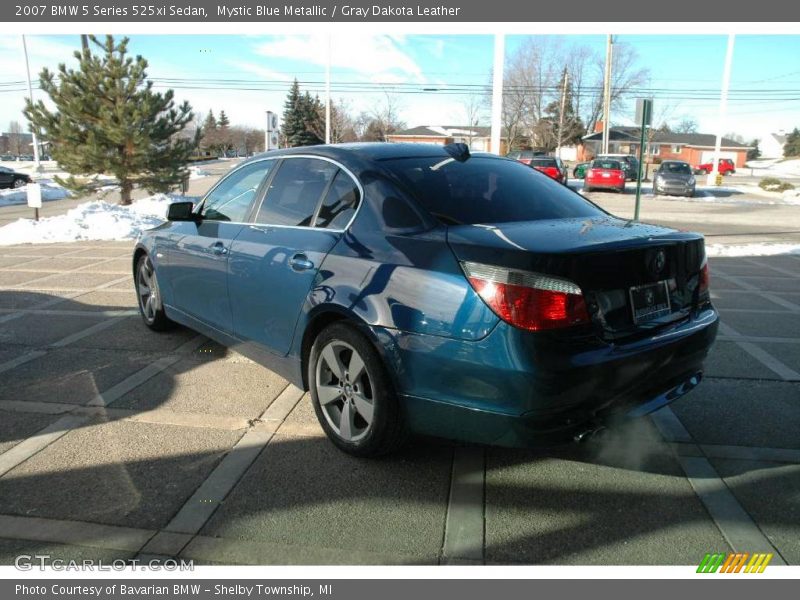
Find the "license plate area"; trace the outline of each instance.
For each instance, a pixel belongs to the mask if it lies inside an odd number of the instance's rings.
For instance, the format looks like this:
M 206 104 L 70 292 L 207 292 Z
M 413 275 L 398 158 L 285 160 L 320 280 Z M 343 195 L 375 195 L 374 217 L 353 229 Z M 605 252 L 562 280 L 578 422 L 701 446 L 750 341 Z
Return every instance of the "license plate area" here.
M 671 310 L 668 285 L 666 280 L 654 283 L 636 286 L 629 288 L 629 295 L 631 306 L 633 322 L 637 324 L 645 323 L 670 314 Z

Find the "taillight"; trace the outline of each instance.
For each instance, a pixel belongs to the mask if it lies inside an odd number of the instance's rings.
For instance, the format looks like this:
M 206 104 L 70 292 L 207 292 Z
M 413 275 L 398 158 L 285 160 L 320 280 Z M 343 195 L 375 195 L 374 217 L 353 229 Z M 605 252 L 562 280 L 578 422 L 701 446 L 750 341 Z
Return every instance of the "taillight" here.
M 707 259 L 704 259 L 700 272 L 699 277 L 699 294 L 702 296 L 706 296 L 709 294 L 710 280 L 710 271 Z
M 551 167 L 545 167 L 545 173 L 552 178 L 558 178 L 560 174 L 557 168 Z
M 590 321 L 581 290 L 575 283 L 567 280 L 531 272 L 521 271 L 469 262 L 463 262 L 462 266 L 467 277 L 474 289 L 493 311 L 503 320 L 519 328 L 534 331 L 567 327 L 586 323 Z

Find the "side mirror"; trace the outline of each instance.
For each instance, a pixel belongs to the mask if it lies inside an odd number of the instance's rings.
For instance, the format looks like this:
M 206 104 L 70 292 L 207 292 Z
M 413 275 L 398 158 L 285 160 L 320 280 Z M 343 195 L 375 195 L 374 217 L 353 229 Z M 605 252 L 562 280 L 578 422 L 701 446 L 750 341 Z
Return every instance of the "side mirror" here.
M 167 219 L 170 221 L 195 221 L 199 220 L 199 216 L 193 213 L 194 203 L 192 202 L 185 201 L 183 202 L 176 202 L 168 206 Z

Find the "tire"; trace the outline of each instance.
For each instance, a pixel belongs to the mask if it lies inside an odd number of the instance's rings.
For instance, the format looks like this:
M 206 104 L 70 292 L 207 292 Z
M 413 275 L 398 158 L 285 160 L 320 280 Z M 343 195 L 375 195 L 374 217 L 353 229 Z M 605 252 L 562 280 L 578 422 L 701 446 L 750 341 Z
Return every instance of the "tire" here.
M 405 442 L 406 428 L 398 400 L 382 360 L 368 339 L 347 323 L 337 322 L 324 329 L 313 343 L 308 362 L 308 380 L 313 406 L 319 422 L 331 442 L 344 452 L 358 457 L 376 457 L 393 452 Z
M 28 183 L 26 180 L 22 179 L 14 179 L 12 186 L 14 189 L 20 188 L 24 186 Z
M 137 262 L 134 278 L 138 306 L 140 314 L 146 326 L 155 331 L 165 331 L 174 327 L 174 323 L 168 319 L 163 308 L 155 270 L 147 254 L 143 254 Z
M 583 190 L 584 192 L 588 193 L 592 191 L 592 188 L 584 185 Z

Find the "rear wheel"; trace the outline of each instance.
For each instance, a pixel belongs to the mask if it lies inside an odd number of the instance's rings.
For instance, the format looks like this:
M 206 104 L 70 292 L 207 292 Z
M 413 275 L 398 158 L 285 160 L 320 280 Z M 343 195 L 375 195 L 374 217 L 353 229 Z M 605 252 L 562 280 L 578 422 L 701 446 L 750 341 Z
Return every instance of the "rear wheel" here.
M 15 179 L 13 182 L 13 188 L 19 188 L 24 186 L 27 185 L 27 181 L 23 179 Z
M 397 399 L 382 360 L 367 338 L 351 326 L 343 323 L 335 323 L 322 331 L 313 344 L 308 363 L 308 378 L 312 401 L 317 418 L 329 439 L 344 452 L 361 457 L 379 456 L 396 450 L 405 439 L 405 426 Z
M 147 326 L 154 331 L 163 331 L 171 328 L 175 324 L 168 319 L 163 308 L 160 291 L 158 286 L 156 273 L 153 265 L 148 255 L 144 254 L 138 259 L 135 275 L 135 285 L 140 315 Z

